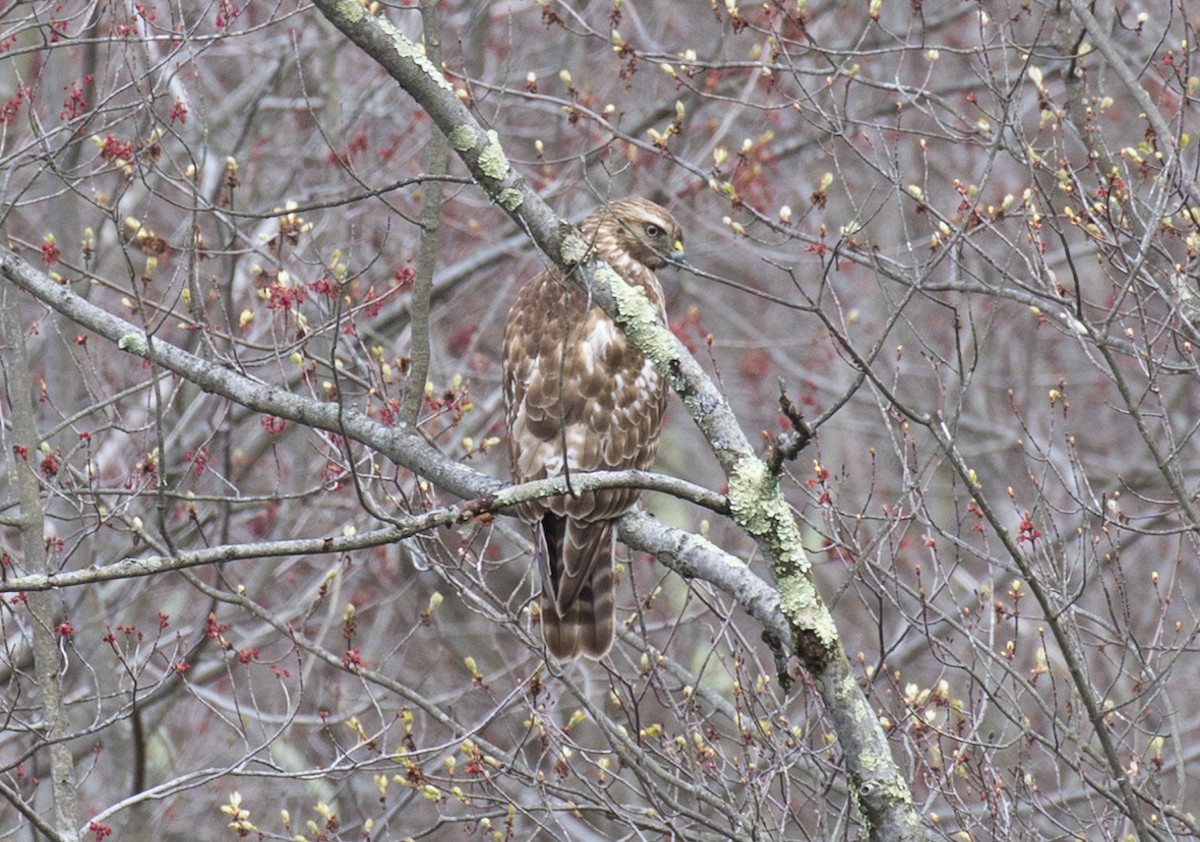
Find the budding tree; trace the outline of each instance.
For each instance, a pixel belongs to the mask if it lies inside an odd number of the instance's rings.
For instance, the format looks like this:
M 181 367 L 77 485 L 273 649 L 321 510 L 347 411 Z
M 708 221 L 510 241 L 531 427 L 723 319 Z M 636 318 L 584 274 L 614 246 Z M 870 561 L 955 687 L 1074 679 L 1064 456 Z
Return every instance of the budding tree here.
M 1196 727 L 1188 704 L 1197 630 L 1196 307 L 1200 222 L 1196 182 L 1197 22 L 1182 5 L 1054 3 L 441 3 L 60 3 L 15 4 L 0 17 L 0 194 L 3 399 L 0 404 L 3 736 L 0 824 L 4 838 L 526 839 L 1173 838 L 1200 836 L 1192 804 Z M 656 471 L 573 475 L 570 490 L 642 487 L 644 507 L 620 521 L 616 646 L 605 660 L 557 663 L 542 650 L 533 534 L 509 513 L 516 502 L 568 492 L 565 479 L 509 484 L 498 367 L 501 323 L 519 282 L 552 264 L 583 286 L 655 363 L 675 393 Z M 667 205 L 687 230 L 688 265 L 664 271 L 669 324 L 659 325 L 581 245 L 575 223 L 599 204 L 633 193 Z

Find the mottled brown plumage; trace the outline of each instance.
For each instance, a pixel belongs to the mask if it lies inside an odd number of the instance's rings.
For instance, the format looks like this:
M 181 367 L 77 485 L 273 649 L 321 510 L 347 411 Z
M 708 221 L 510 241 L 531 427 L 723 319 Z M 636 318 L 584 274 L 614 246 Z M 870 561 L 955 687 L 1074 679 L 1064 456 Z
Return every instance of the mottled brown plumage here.
M 604 312 L 589 302 L 587 292 L 553 266 L 529 280 L 520 290 L 507 319 L 504 338 L 503 381 L 513 480 L 520 483 L 570 472 L 649 468 L 653 463 L 667 397 L 666 384 L 643 355 Z M 610 649 L 614 628 L 613 565 L 613 521 L 634 505 L 640 493 L 633 489 L 616 489 L 535 501 L 517 506 L 520 517 L 540 528 L 539 563 L 542 581 L 541 621 L 547 649 L 558 659 L 570 659 L 582 653 L 599 659 Z M 682 252 L 682 232 L 668 211 L 646 199 L 630 198 L 610 203 L 591 214 L 581 228 L 599 257 L 611 265 L 628 283 L 641 287 L 665 323 L 664 296 L 653 271 Z

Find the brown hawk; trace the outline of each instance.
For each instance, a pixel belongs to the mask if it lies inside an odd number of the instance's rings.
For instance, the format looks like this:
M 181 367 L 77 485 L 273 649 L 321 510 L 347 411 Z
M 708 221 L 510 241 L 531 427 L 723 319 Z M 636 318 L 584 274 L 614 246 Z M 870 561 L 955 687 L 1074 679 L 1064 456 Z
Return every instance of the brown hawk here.
M 594 470 L 647 469 L 653 464 L 667 398 L 667 386 L 654 367 L 600 308 L 591 304 L 587 291 L 552 266 L 529 280 L 519 292 L 506 320 L 503 353 L 503 380 L 512 474 L 516 483 Z M 583 654 L 599 659 L 611 648 L 614 632 L 613 559 L 614 520 L 633 507 L 640 493 L 635 489 L 613 489 L 532 501 L 516 507 L 522 519 L 541 528 L 538 555 L 542 582 L 541 621 L 545 645 L 554 657 L 564 660 Z M 625 198 L 599 208 L 584 221 L 581 231 L 596 253 L 630 284 L 641 287 L 665 324 L 664 296 L 653 270 L 682 255 L 683 241 L 680 225 L 663 207 L 642 198 Z

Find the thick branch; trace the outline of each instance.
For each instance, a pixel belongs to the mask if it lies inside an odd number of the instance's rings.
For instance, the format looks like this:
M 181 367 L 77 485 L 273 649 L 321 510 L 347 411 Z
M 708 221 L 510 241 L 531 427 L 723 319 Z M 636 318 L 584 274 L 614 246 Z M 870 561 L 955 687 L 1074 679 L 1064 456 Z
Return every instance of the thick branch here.
M 375 17 L 354 0 L 314 0 L 321 13 L 385 69 L 431 117 L 487 194 L 517 222 L 552 262 L 588 288 L 593 301 L 610 314 L 666 378 L 707 440 L 728 478 L 731 516 L 767 550 L 778 585 L 781 610 L 789 625 L 788 643 L 820 685 L 826 704 L 855 712 L 854 718 L 834 718 L 847 733 L 838 732 L 847 750 L 848 768 L 874 839 L 917 839 L 923 836 L 907 786 L 891 758 L 883 732 L 852 677 L 831 614 L 815 587 L 796 522 L 779 486 L 778 479 L 757 456 L 724 397 L 680 341 L 659 322 L 643 291 L 628 286 L 612 268 L 594 259 L 576 229 L 559 219 L 511 168 L 495 131 L 484 131 L 439 70 L 383 16 Z
M 549 259 L 588 288 L 594 302 L 612 316 L 664 374 L 707 439 L 728 479 L 733 518 L 764 544 L 770 554 L 793 630 L 794 646 L 811 670 L 818 671 L 822 658 L 839 646 L 833 622 L 811 581 L 798 530 L 776 482 L 741 429 L 724 396 L 674 334 L 660 323 L 644 294 L 626 284 L 609 266 L 589 256 L 587 245 L 575 228 L 562 220 L 513 171 L 494 131 L 484 131 L 439 71 L 421 54 L 420 50 L 383 17 L 374 17 L 353 0 L 317 0 L 316 6 L 336 26 L 385 68 L 434 120 L 481 186 L 528 234 Z

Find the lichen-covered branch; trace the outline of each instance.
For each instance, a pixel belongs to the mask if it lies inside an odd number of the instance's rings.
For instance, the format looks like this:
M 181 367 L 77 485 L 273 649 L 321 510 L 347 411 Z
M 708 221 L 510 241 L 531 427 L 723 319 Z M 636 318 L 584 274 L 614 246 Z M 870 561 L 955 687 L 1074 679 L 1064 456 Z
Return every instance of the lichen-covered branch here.
M 729 480 L 732 518 L 767 549 L 782 599 L 779 606 L 789 626 L 787 641 L 816 680 L 831 711 L 835 704 L 868 716 L 835 720 L 854 732 L 840 735 L 864 816 L 878 839 L 914 839 L 923 837 L 906 784 L 890 756 L 885 737 L 852 677 L 833 620 L 813 581 L 798 529 L 778 483 L 740 428 L 726 399 L 679 340 L 659 322 L 644 294 L 624 283 L 613 269 L 591 258 L 578 232 L 552 212 L 510 166 L 496 131 L 484 129 L 460 100 L 437 67 L 383 16 L 374 16 L 354 0 L 315 0 L 316 7 L 340 30 L 390 73 L 439 126 L 487 195 L 517 222 L 551 261 L 588 288 L 594 301 L 614 318 L 666 378 L 704 434 Z
M 615 317 L 629 336 L 662 371 L 709 442 L 723 469 L 732 478 L 749 470 L 747 460 L 759 461 L 723 395 L 679 340 L 659 322 L 643 293 L 625 284 L 610 267 L 589 258 L 586 243 L 574 228 L 562 220 L 520 179 L 509 164 L 495 132 L 484 130 L 422 51 L 383 17 L 372 16 L 357 3 L 319 0 L 316 4 L 325 16 L 384 67 L 430 115 L 488 195 L 517 221 L 552 262 L 587 284 L 596 303 Z M 797 634 L 807 637 L 818 629 L 819 647 L 803 646 L 815 659 L 808 667 L 819 666 L 821 649 L 837 642 L 827 634 L 833 627 L 811 581 L 793 519 L 775 518 L 780 530 L 768 536 L 750 531 L 766 543 L 789 548 L 775 568 L 780 584 L 799 596 L 791 604 L 804 610 L 789 618 Z M 745 497 L 734 517 L 744 528 L 743 516 L 752 517 L 758 504 L 787 508 L 775 482 L 746 491 L 763 497 Z

